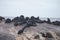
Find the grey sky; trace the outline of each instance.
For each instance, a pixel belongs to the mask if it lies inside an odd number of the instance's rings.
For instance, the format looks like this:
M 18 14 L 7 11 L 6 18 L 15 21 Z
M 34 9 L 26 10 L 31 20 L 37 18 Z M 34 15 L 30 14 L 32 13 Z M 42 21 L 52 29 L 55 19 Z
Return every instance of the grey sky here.
M 0 16 L 18 16 L 22 14 L 26 16 L 33 16 L 31 15 L 35 16 L 46 17 L 52 17 L 56 18 L 54 17 L 60 18 L 60 0 L 0 0 Z

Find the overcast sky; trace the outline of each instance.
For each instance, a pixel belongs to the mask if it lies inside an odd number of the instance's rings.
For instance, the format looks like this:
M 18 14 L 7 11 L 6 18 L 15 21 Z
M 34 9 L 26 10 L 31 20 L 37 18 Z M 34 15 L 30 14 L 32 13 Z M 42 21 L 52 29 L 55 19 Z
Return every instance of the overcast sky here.
M 57 18 L 55 17 L 60 18 L 60 0 L 0 0 L 0 16 L 19 16 L 19 15 L 32 16 L 32 15 L 34 16 L 47 17 Z

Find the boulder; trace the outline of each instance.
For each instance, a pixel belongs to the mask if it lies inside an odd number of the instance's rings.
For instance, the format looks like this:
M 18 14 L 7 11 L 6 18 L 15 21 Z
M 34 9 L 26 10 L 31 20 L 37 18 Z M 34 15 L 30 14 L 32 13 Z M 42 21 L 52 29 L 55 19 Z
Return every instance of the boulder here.
M 43 32 L 39 33 L 42 34 L 42 37 L 46 37 L 45 33 L 41 33 Z
M 35 39 L 39 39 L 40 38 L 39 35 L 37 35 L 33 38 Z
M 50 34 L 52 33 L 47 32 L 46 35 L 47 38 L 52 38 L 54 37 Z

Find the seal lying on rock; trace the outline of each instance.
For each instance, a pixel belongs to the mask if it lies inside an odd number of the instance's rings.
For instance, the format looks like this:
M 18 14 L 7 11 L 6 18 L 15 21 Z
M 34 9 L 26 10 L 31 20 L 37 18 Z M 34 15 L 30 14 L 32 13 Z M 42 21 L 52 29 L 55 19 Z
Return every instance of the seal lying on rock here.
M 28 20 L 25 26 L 27 27 L 32 26 L 36 26 L 37 25 L 34 20 Z
M 33 22 L 31 21 L 33 20 L 29 20 L 26 24 L 22 29 L 18 31 L 18 34 L 22 34 L 25 29 L 31 27 L 31 26 L 35 26 L 37 25 Z
M 20 30 L 19 30 L 17 34 L 20 35 L 23 33 L 26 27 L 24 27 Z
M 11 19 L 7 18 L 9 19 L 6 19 L 5 23 L 11 23 L 12 22 Z
M 24 30 L 22 29 L 23 30 L 19 30 L 17 34 L 21 35 L 22 34 Z
M 49 18 L 47 18 L 47 23 L 50 24 L 51 24 L 51 22 Z
M 5 20 L 5 18 L 1 16 L 0 17 L 0 21 Z
M 52 22 L 53 26 L 54 25 L 60 26 L 60 21 L 56 21 Z

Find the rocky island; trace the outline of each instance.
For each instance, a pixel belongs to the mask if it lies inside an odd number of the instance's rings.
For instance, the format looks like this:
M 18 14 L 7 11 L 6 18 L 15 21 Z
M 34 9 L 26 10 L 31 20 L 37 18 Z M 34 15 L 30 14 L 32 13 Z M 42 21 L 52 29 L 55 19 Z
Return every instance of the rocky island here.
M 30 16 L 32 17 L 24 17 L 24 15 L 19 16 L 21 17 L 16 17 L 11 20 L 10 18 L 5 19 L 5 18 L 0 16 L 0 40 L 60 40 L 60 21 L 55 21 L 51 22 L 51 21 L 48 17 L 46 22 L 46 20 L 41 20 L 38 15 L 38 17 Z

